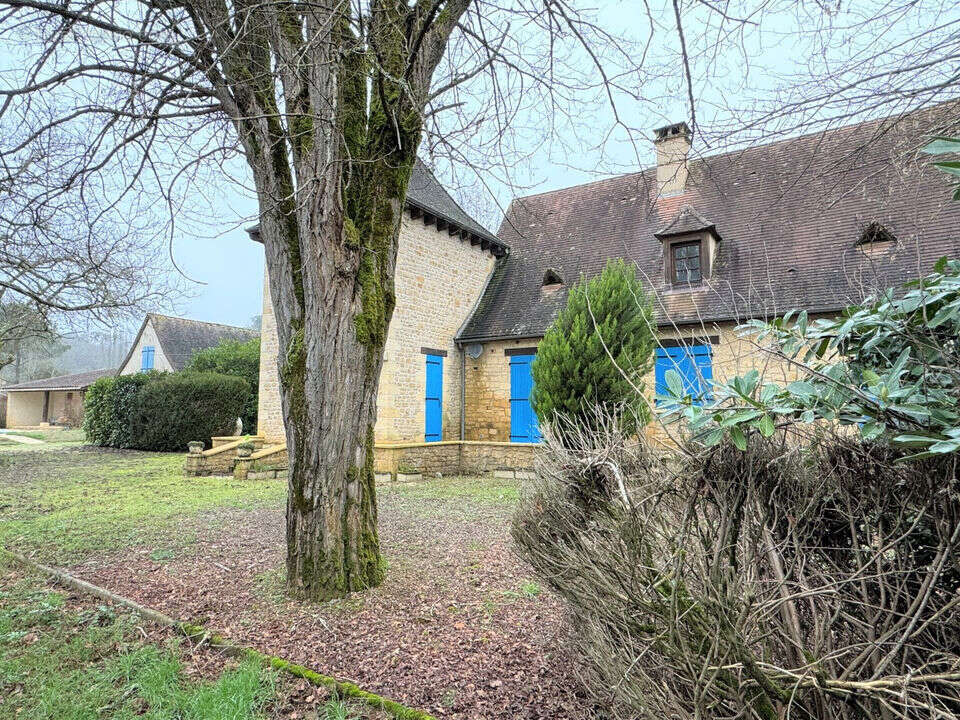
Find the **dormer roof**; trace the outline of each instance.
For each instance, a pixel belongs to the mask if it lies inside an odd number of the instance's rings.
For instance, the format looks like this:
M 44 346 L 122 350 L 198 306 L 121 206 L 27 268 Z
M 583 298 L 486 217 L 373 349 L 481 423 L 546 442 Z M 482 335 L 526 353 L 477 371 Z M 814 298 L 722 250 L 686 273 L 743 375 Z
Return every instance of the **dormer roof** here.
M 712 232 L 718 240 L 715 223 L 704 218 L 692 207 L 688 205 L 683 205 L 675 216 L 653 233 L 655 238 L 662 239 L 706 231 Z

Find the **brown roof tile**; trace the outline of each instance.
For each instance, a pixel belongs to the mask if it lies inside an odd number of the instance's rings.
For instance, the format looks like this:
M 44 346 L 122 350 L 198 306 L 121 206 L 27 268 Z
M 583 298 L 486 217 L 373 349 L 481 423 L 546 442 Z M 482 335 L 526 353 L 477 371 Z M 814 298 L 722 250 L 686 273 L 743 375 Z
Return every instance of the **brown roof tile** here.
M 833 312 L 879 287 L 888 287 L 927 272 L 939 256 L 960 257 L 960 202 L 952 202 L 947 177 L 929 166 L 930 158 L 914 150 L 931 131 L 954 126 L 960 114 L 955 106 L 939 106 L 905 118 L 876 121 L 691 161 L 686 192 L 658 199 L 654 169 L 515 200 L 510 207 L 498 235 L 511 246 L 511 255 L 500 260 L 483 298 L 459 337 L 463 340 L 541 336 L 565 302 L 566 291 L 545 295 L 539 291 L 545 269 L 554 267 L 571 286 L 579 276 L 598 273 L 609 258 L 620 257 L 634 261 L 656 296 L 660 324 L 736 320 L 780 314 L 791 308 Z M 721 239 L 712 279 L 698 291 L 675 291 L 665 284 L 663 246 L 654 234 L 660 228 L 673 232 L 711 224 Z M 867 250 L 856 245 L 865 227 L 878 221 L 898 239 L 896 246 Z
M 5 386 L 2 392 L 36 390 L 79 390 L 87 388 L 100 378 L 116 374 L 116 369 L 102 369 L 74 374 L 47 378 Z

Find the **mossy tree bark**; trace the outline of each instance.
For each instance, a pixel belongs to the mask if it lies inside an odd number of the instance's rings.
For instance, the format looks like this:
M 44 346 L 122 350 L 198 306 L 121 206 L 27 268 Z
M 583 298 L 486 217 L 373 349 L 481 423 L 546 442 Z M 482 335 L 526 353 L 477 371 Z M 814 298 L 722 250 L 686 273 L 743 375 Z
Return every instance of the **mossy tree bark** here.
M 399 230 L 408 179 L 416 157 L 430 82 L 452 30 L 471 0 L 407 3 L 402 0 L 375 0 L 361 19 L 348 17 L 351 4 L 332 1 L 302 6 L 275 2 L 236 5 L 238 16 L 227 23 L 216 16 L 225 6 L 205 3 L 198 21 L 213 29 L 224 74 L 219 87 L 220 99 L 232 112 L 259 194 L 260 222 L 281 349 L 279 360 L 282 402 L 290 463 L 287 515 L 288 589 L 311 599 L 327 599 L 381 583 L 384 571 L 379 549 L 376 493 L 373 474 L 373 430 L 376 419 L 376 395 L 387 331 L 394 307 L 394 274 Z M 242 38 L 229 31 L 228 27 L 243 27 Z

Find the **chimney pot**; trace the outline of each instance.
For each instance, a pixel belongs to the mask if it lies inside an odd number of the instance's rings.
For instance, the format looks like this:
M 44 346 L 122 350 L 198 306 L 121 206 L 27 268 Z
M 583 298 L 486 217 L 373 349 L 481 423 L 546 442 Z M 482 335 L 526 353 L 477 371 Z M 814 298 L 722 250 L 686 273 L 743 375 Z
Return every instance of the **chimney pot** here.
M 660 197 L 682 194 L 685 190 L 688 174 L 688 156 L 691 146 L 691 131 L 686 122 L 681 122 L 654 129 L 654 143 L 656 151 L 658 188 Z

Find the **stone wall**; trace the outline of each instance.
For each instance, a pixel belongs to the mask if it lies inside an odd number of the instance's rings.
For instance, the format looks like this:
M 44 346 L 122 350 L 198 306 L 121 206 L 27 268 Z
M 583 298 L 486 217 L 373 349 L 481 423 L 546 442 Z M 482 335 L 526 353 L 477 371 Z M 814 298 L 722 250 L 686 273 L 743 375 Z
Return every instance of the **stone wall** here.
M 161 371 L 172 371 L 173 367 L 165 356 L 151 322 L 147 321 L 131 352 L 127 361 L 121 369 L 119 374 L 127 375 L 140 372 L 142 364 L 142 347 L 151 346 L 155 347 L 154 356 L 154 369 Z
M 528 470 L 532 467 L 537 446 L 532 444 L 443 441 L 430 443 L 377 444 L 374 450 L 374 467 L 377 474 L 394 476 L 399 470 L 432 475 L 438 473 L 445 475 L 480 475 L 503 470 Z M 249 478 L 268 477 L 257 473 L 274 473 L 269 477 L 282 477 L 288 468 L 288 455 L 284 445 L 264 445 L 262 437 L 248 438 L 233 438 L 226 444 L 221 437 L 214 448 L 197 454 L 188 454 L 185 459 L 184 471 L 186 475 L 227 475 L 234 471 L 237 460 L 236 446 L 241 442 L 253 442 L 255 449 L 244 468 L 244 476 Z
M 443 439 L 459 439 L 460 403 L 460 357 L 453 338 L 474 307 L 496 260 L 489 252 L 416 219 L 405 213 L 401 226 L 395 282 L 397 302 L 387 339 L 378 397 L 378 419 L 374 433 L 378 442 L 422 441 L 424 436 L 424 406 L 426 362 L 423 347 L 444 352 L 442 414 Z M 284 439 L 277 370 L 278 346 L 275 317 L 266 280 L 262 316 L 258 432 L 274 443 Z
M 423 441 L 425 425 L 424 405 L 426 372 L 426 359 L 422 349 L 427 348 L 446 352 L 443 362 L 442 429 L 444 440 L 459 440 L 460 406 L 460 355 L 453 338 L 474 308 L 496 261 L 490 253 L 424 223 L 405 214 L 401 230 L 396 275 L 397 303 L 387 340 L 378 398 L 378 419 L 374 434 L 378 442 Z
M 753 344 L 749 338 L 738 337 L 736 330 L 737 324 L 728 322 L 693 328 L 660 328 L 660 337 L 664 339 L 693 338 L 710 338 L 719 341 L 712 344 L 712 373 L 714 381 L 724 381 L 754 369 L 758 369 L 766 382 L 782 383 L 796 378 L 796 373 L 786 364 L 776 360 Z M 646 434 L 654 443 L 664 442 L 671 444 L 669 436 L 674 429 L 661 423 L 655 419 L 646 427 Z M 652 368 L 644 378 L 645 394 L 651 403 L 655 403 L 655 374 Z
M 465 439 L 473 441 L 510 442 L 510 358 L 504 352 L 512 349 L 535 348 L 539 342 L 539 338 L 488 342 L 483 345 L 483 351 L 477 359 L 466 358 L 466 400 Z
M 395 473 L 399 471 L 419 472 L 429 475 L 440 473 L 446 475 L 480 475 L 499 470 L 525 470 L 532 467 L 537 445 L 522 443 L 476 442 L 443 441 L 428 443 L 389 444 L 376 445 L 374 456 L 375 472 L 380 473 Z
M 466 373 L 466 440 L 508 442 L 510 435 L 510 375 L 508 350 L 537 347 L 539 338 L 502 341 L 492 341 L 484 344 L 482 354 L 475 360 L 467 358 Z M 694 328 L 661 328 L 660 337 L 666 339 L 714 337 L 719 341 L 713 347 L 713 377 L 717 380 L 727 379 L 755 368 L 762 371 L 769 382 L 780 382 L 796 378 L 788 367 L 771 359 L 770 355 L 759 350 L 748 340 L 737 336 L 734 322 Z M 652 404 L 655 399 L 655 374 L 651 365 L 651 370 L 643 379 L 645 394 Z M 650 438 L 663 439 L 668 436 L 655 420 L 648 428 Z
M 278 370 L 278 359 L 279 345 L 276 322 L 268 276 L 265 269 L 264 279 L 261 324 L 261 345 L 258 396 L 258 423 L 257 434 L 264 437 L 271 442 L 284 442 L 286 438 L 284 428 L 281 403 Z

